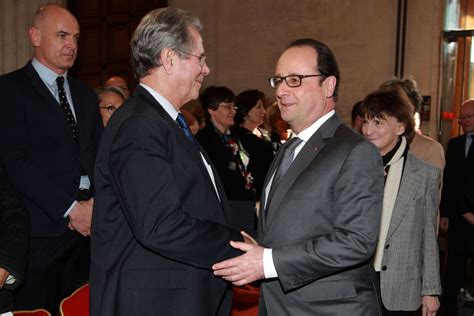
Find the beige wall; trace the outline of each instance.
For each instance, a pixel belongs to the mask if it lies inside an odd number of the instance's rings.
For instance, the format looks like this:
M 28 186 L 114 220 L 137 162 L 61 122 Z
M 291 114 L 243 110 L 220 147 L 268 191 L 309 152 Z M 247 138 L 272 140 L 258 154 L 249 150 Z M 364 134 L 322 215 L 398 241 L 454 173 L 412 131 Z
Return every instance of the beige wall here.
M 353 104 L 379 85 L 383 81 L 393 77 L 395 61 L 397 10 L 397 1 L 392 0 L 201 0 L 169 0 L 169 5 L 193 11 L 201 18 L 205 26 L 203 34 L 211 72 L 204 85 L 227 85 L 237 93 L 248 88 L 257 88 L 272 96 L 273 92 L 268 86 L 266 79 L 274 73 L 274 66 L 279 55 L 287 44 L 294 39 L 304 37 L 312 37 L 327 43 L 333 50 L 339 63 L 342 76 L 340 95 L 337 110 L 346 122 L 350 122 L 350 111 Z M 439 40 L 441 32 L 443 4 L 443 0 L 418 0 L 408 2 L 407 40 L 406 49 L 405 74 L 413 75 L 418 82 L 422 93 L 432 96 L 432 106 L 437 107 L 439 48 Z M 431 113 L 437 112 L 435 107 Z
M 304 37 L 314 37 L 327 43 L 333 50 L 340 65 L 342 77 L 337 111 L 346 122 L 350 122 L 350 110 L 353 104 L 379 85 L 383 81 L 392 77 L 394 72 L 397 1 L 392 0 L 201 0 L 168 0 L 170 6 L 191 10 L 201 17 L 205 26 L 203 33 L 211 72 L 204 85 L 227 85 L 237 93 L 250 88 L 258 88 L 273 97 L 273 92 L 269 87 L 266 79 L 273 74 L 277 58 L 287 44 L 294 39 Z M 438 98 L 439 58 L 443 5 L 443 0 L 408 1 L 408 12 L 405 74 L 414 76 L 423 94 L 432 96 L 432 124 L 425 124 L 425 130 L 434 135 L 436 131 L 436 121 Z M 65 0 L 0 0 L 0 75 L 22 66 L 31 57 L 31 49 L 28 39 L 27 30 L 34 12 L 42 4 L 48 2 L 65 3 Z
M 29 42 L 28 33 L 28 29 L 31 23 L 32 18 L 38 7 L 46 3 L 65 3 L 65 0 L 0 0 L 0 74 L 7 73 L 22 66 L 31 58 L 32 52 L 32 48 Z

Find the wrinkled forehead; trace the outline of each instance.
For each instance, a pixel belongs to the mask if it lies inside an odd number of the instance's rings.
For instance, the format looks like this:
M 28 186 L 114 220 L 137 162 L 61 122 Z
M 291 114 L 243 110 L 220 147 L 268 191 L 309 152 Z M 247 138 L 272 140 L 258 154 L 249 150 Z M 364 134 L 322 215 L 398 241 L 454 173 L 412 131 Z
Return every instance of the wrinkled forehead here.
M 317 53 L 313 48 L 306 46 L 300 47 L 292 47 L 286 50 L 280 57 L 277 63 L 276 69 L 275 73 L 282 76 L 292 74 L 305 74 L 314 73 L 317 69 Z
M 196 52 L 202 53 L 204 50 L 203 40 L 202 37 L 200 33 L 197 29 L 193 27 L 189 27 L 189 31 L 191 42 L 190 44 L 192 49 Z

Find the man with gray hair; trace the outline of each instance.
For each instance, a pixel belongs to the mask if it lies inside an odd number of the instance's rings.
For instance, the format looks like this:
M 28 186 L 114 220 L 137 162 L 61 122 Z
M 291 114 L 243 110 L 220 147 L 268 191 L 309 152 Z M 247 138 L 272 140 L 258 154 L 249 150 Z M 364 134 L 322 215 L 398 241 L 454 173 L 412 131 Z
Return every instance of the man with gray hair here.
M 178 9 L 166 8 L 151 11 L 142 19 L 133 36 L 131 43 L 133 70 L 140 83 L 130 98 L 112 116 L 103 135 L 97 156 L 95 173 L 96 196 L 92 224 L 91 247 L 91 315 L 228 315 L 230 311 L 231 292 L 229 283 L 214 277 L 211 270 L 213 263 L 240 253 L 228 244 L 233 239 L 244 240 L 239 232 L 228 228 L 229 210 L 222 185 L 208 158 L 192 135 L 179 110 L 183 104 L 197 97 L 204 78 L 210 71 L 206 63 L 200 31 L 202 27 L 198 18 Z

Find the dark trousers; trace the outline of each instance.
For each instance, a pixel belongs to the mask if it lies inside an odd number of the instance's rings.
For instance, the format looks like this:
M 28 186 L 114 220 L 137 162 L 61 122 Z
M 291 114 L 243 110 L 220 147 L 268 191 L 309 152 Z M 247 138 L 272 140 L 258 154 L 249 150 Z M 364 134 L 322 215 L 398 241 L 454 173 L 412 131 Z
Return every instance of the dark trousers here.
M 85 237 L 74 231 L 67 230 L 63 236 L 51 238 L 31 238 L 29 248 L 28 261 L 25 278 L 25 282 L 20 287 L 15 296 L 15 308 L 18 310 L 29 310 L 39 308 L 43 308 L 53 313 L 58 312 L 60 300 L 68 296 L 79 286 L 87 281 L 89 276 L 90 252 L 90 241 L 89 237 Z
M 460 289 L 464 286 L 466 271 L 466 266 L 468 258 L 472 256 L 471 252 L 469 251 L 464 243 L 467 236 L 463 239 L 457 236 L 449 236 L 448 243 L 448 253 L 446 273 L 444 277 L 443 298 L 443 304 L 446 308 L 455 310 L 457 305 L 457 300 Z M 454 225 L 449 228 L 454 230 Z

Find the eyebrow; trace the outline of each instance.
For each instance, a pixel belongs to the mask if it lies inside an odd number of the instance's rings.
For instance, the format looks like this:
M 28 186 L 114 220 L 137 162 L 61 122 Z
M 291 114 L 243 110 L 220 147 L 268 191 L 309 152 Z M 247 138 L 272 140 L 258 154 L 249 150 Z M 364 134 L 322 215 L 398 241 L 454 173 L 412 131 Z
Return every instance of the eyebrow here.
M 55 33 L 58 35 L 71 35 L 76 38 L 80 36 L 80 33 L 72 34 L 66 31 L 62 30 L 59 31 Z

